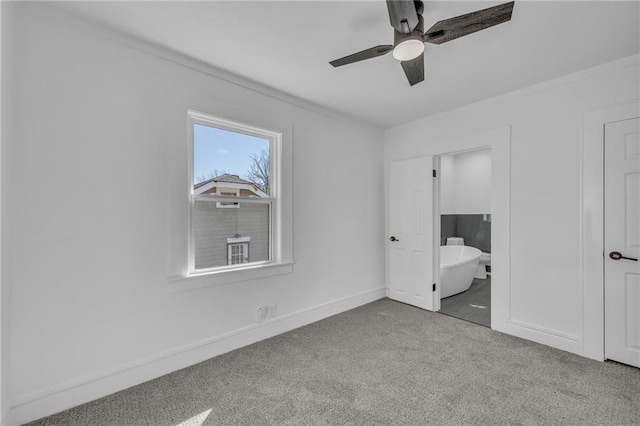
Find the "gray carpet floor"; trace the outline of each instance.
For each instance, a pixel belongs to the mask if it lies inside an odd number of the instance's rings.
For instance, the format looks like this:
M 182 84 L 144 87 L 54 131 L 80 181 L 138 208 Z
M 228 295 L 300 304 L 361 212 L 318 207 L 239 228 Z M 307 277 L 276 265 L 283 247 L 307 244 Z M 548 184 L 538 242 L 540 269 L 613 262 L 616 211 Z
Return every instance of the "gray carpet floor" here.
M 425 311 L 387 299 L 383 299 L 235 351 L 35 422 L 30 425 L 143 425 L 166 426 L 235 425 L 401 425 L 448 424 L 605 425 L 640 424 L 640 369 L 613 363 L 602 363 L 504 334 L 447 316 Z
M 467 291 L 442 299 L 441 300 L 441 310 L 438 312 L 488 327 L 491 327 L 491 277 L 484 279 L 474 279 L 470 287 Z

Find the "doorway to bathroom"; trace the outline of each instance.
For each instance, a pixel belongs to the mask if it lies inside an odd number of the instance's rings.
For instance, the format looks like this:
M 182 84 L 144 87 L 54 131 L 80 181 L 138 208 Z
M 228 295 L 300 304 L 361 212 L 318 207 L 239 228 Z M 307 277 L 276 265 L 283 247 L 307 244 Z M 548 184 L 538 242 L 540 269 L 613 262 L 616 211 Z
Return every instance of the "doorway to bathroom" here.
M 441 310 L 440 259 L 441 233 L 440 195 L 440 157 L 490 148 L 491 158 L 491 298 L 490 310 L 491 329 L 518 336 L 523 335 L 518 322 L 510 317 L 510 175 L 510 152 L 511 130 L 508 125 L 426 144 L 418 157 L 400 155 L 391 161 L 386 172 L 388 183 L 386 201 L 388 219 L 385 227 L 387 231 L 387 294 L 389 298 L 427 310 L 436 312 Z M 432 176 L 432 168 L 436 173 Z
M 492 185 L 491 148 L 484 148 L 441 155 L 436 160 L 439 165 L 439 187 L 437 191 L 439 214 L 435 221 L 439 224 L 440 256 L 440 313 L 448 315 L 491 328 L 491 243 L 492 227 L 491 191 Z

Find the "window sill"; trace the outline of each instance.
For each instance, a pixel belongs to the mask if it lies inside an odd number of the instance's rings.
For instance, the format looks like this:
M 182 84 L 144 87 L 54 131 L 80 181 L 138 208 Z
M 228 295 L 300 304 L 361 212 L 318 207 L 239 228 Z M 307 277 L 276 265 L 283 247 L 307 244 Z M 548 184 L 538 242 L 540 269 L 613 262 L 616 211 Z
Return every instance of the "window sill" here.
M 182 276 L 173 276 L 168 278 L 169 293 L 173 293 L 223 285 L 244 281 L 291 273 L 293 270 L 294 261 L 286 262 L 265 264 L 234 270 L 229 270 Z

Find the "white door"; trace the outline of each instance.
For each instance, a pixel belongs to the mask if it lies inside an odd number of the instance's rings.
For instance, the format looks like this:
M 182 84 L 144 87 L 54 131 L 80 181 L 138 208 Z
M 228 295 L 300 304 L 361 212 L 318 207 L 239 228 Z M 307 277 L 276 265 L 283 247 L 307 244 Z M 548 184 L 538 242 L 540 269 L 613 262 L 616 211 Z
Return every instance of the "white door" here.
M 605 180 L 604 184 L 605 196 L 605 358 L 640 367 L 640 261 L 636 260 L 640 255 L 640 118 L 605 124 Z
M 434 310 L 434 299 L 432 286 L 434 282 L 433 247 L 433 156 L 393 162 L 390 169 L 390 201 L 389 236 L 390 269 L 389 298 L 425 309 Z

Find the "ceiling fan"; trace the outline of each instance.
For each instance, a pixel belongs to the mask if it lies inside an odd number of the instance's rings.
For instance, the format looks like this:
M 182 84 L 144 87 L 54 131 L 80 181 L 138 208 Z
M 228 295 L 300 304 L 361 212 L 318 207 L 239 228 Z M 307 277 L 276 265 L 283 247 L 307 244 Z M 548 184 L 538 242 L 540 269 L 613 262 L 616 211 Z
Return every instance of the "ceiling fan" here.
M 424 80 L 424 43 L 441 44 L 472 33 L 506 22 L 511 19 L 514 1 L 440 21 L 424 32 L 424 20 L 422 14 L 424 10 L 424 3 L 419 0 L 386 0 L 391 25 L 394 29 L 394 45 L 379 45 L 329 62 L 332 66 L 337 67 L 384 55 L 392 51 L 395 59 L 399 60 L 411 87 Z

